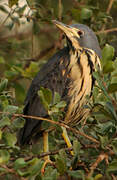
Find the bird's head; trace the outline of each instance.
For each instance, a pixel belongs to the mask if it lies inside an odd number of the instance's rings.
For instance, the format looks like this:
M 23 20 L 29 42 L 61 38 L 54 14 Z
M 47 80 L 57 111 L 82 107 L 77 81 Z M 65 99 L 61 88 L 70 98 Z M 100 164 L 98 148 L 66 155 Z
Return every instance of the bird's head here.
M 53 20 L 53 22 L 58 28 L 62 30 L 67 38 L 68 44 L 69 44 L 76 49 L 79 48 L 83 47 L 86 48 L 91 49 L 96 52 L 96 53 L 101 59 L 101 50 L 96 36 L 94 32 L 87 26 L 83 24 L 79 24 L 67 25 L 55 20 Z
M 53 22 L 58 28 L 62 30 L 67 38 L 68 42 L 76 49 L 81 48 L 79 43 L 79 39 L 84 35 L 84 32 L 81 30 L 75 27 L 73 27 L 69 25 L 67 25 L 58 21 L 54 20 L 53 21 Z

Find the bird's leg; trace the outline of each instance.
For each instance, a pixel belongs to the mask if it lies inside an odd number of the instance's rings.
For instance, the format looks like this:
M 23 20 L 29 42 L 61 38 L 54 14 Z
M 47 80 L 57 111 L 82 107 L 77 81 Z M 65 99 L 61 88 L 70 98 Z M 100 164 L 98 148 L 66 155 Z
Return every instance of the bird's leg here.
M 48 138 L 48 132 L 45 131 L 43 134 L 43 144 L 44 142 L 43 146 L 43 150 L 44 152 L 48 152 L 49 151 Z M 45 161 L 50 159 L 49 156 L 49 155 L 45 156 L 44 159 Z
M 72 145 L 68 136 L 67 131 L 65 127 L 62 127 L 63 132 L 62 135 L 68 147 L 68 148 L 72 147 Z M 72 151 L 70 151 L 71 155 L 74 155 L 74 152 Z
M 45 131 L 43 134 L 43 150 L 46 154 L 49 150 L 48 137 L 48 131 Z M 50 159 L 49 155 L 45 156 L 44 159 L 45 161 L 41 170 L 41 174 L 43 175 L 45 171 L 45 168 L 47 164 L 53 164 L 53 163 Z

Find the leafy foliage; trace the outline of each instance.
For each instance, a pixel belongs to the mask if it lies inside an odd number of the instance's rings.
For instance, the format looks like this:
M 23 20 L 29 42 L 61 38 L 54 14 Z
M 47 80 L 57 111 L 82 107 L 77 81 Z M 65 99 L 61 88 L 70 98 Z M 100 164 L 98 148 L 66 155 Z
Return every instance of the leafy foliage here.
M 6 7 L 0 4 L 0 11 L 7 15 L 6 19 L 2 22 L 0 30 L 0 37 L 1 41 L 0 46 L 0 61 L 1 69 L 0 92 L 0 179 L 21 179 L 42 180 L 77 179 L 86 180 L 117 179 L 117 91 L 117 68 L 116 47 L 117 43 L 116 36 L 116 32 L 107 33 L 106 29 L 114 28 L 117 23 L 116 11 L 117 3 L 115 0 L 110 12 L 108 9 L 110 2 L 109 0 L 100 1 L 102 0 L 80 0 L 76 1 L 72 0 L 57 1 L 47 0 L 29 0 L 27 1 L 30 8 L 29 12 L 25 16 L 24 12 L 26 8 L 26 5 L 20 7 L 18 4 L 19 0 L 9 0 L 9 7 L 13 8 L 15 4 L 15 13 L 19 13 L 17 17 L 13 16 L 12 10 L 10 14 Z M 42 146 L 44 145 L 41 137 L 39 143 L 24 147 L 20 147 L 17 142 L 17 133 L 23 126 L 25 121 L 22 114 L 23 104 L 29 84 L 41 67 L 56 50 L 63 47 L 61 40 L 61 33 L 59 38 L 58 33 L 50 21 L 53 19 L 57 19 L 61 20 L 67 24 L 72 23 L 83 23 L 89 26 L 97 33 L 101 48 L 102 48 L 102 60 L 101 58 L 102 70 L 98 71 L 93 74 L 97 82 L 93 90 L 93 98 L 85 108 L 89 108 L 91 113 L 86 122 L 79 123 L 77 132 L 68 130 L 69 136 L 73 145 L 74 156 L 71 156 L 70 151 L 72 149 L 67 148 L 61 136 L 62 130 L 56 123 L 60 121 L 64 115 L 63 110 L 66 104 L 56 91 L 53 95 L 50 90 L 41 87 L 38 93 L 45 108 L 51 120 L 55 122 L 55 125 L 43 120 L 43 128 L 48 128 L 55 127 L 54 130 L 49 132 L 49 143 L 50 157 L 54 164 L 55 165 L 48 164 L 43 175 L 41 170 L 44 163 L 43 157 L 44 157 Z M 29 27 L 33 28 L 29 32 L 24 34 L 25 29 L 19 33 L 17 30 L 15 35 L 11 33 L 17 25 L 19 30 L 24 25 L 28 23 L 34 24 Z M 11 23 L 6 23 L 9 17 Z M 22 23 L 22 18 L 26 21 Z M 8 32 L 7 35 L 2 32 Z M 29 14 L 31 10 L 33 13 Z

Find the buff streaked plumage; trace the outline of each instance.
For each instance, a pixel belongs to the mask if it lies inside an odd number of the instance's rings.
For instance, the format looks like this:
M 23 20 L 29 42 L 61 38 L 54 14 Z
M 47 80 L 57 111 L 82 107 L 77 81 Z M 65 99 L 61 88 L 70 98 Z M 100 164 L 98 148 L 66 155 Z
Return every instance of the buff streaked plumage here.
M 74 126 L 78 124 L 82 120 L 86 118 L 89 112 L 83 106 L 87 103 L 86 96 L 88 94 L 91 98 L 93 88 L 95 81 L 92 74 L 96 69 L 97 66 L 101 67 L 99 57 L 101 57 L 101 51 L 99 46 L 98 41 L 93 31 L 85 25 L 77 24 L 69 26 L 57 21 L 53 21 L 64 33 L 66 37 L 67 42 L 67 46 L 54 55 L 43 67 L 37 75 L 32 82 L 27 94 L 25 102 L 24 114 L 29 115 L 44 117 L 49 117 L 46 111 L 41 103 L 40 99 L 37 93 L 41 86 L 45 88 L 49 88 L 54 95 L 54 92 L 58 92 L 62 99 L 66 101 L 67 105 L 64 110 L 66 113 L 64 119 L 65 123 L 69 124 L 70 126 Z M 38 121 L 31 119 L 27 118 L 24 127 L 20 130 L 19 137 L 19 144 L 25 144 L 29 142 L 34 134 L 40 134 L 41 125 L 42 121 Z
M 93 76 L 93 72 L 96 70 L 97 66 L 100 70 L 101 68 L 100 60 L 96 53 L 92 50 L 84 48 L 82 48 L 82 50 L 77 49 L 76 52 L 70 56 L 71 60 L 70 59 L 71 64 L 69 65 L 70 71 L 69 75 L 71 79 L 71 83 L 68 85 L 70 86 L 69 89 L 68 94 L 70 98 L 70 102 L 68 106 L 67 112 L 65 118 L 65 122 L 71 126 L 76 126 L 81 120 L 86 119 L 86 118 L 89 113 L 89 109 L 84 108 L 84 104 L 85 106 L 87 103 L 86 95 L 87 97 L 87 95 L 91 97 L 92 91 L 95 81 L 94 77 Z M 74 60 L 74 64 L 73 62 Z

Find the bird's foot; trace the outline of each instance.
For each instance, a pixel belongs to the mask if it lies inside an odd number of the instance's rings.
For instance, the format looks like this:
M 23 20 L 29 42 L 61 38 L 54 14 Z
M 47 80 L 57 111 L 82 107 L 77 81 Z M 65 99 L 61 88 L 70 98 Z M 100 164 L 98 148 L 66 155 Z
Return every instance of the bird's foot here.
M 45 161 L 41 170 L 41 174 L 44 175 L 45 169 L 47 165 L 47 164 L 51 164 L 53 166 L 56 164 L 49 159 L 48 159 L 46 160 Z
M 62 127 L 63 132 L 62 135 L 69 149 L 70 148 L 72 147 L 72 146 L 71 142 L 68 136 L 67 131 L 65 127 Z M 71 149 L 70 153 L 73 157 L 74 155 L 74 151 L 72 150 Z

